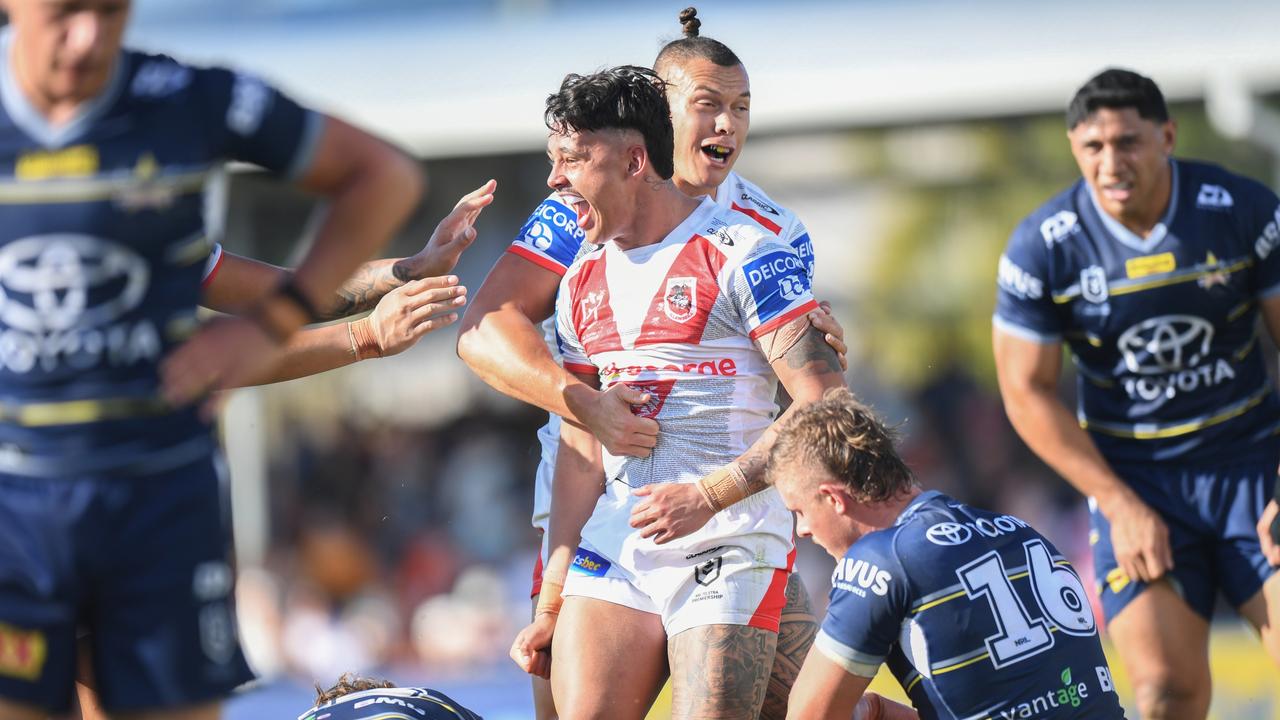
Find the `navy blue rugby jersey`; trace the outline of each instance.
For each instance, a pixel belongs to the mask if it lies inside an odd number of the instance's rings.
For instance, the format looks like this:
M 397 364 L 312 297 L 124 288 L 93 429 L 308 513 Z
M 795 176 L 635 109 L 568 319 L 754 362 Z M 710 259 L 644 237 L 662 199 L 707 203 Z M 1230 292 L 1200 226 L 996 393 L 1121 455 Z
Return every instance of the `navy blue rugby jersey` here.
M 312 708 L 299 716 L 297 720 L 482 720 L 482 718 L 442 693 L 424 688 L 379 688 L 352 693 Z
M 1280 205 L 1275 194 L 1261 184 L 1209 164 L 1172 160 L 1172 196 L 1165 215 L 1148 237 L 1142 239 L 1102 212 L 1083 179 L 1036 210 L 1017 227 L 999 261 L 995 325 L 1004 331 L 1042 343 L 1067 342 L 1078 370 L 1079 419 L 1109 462 L 1137 462 L 1173 459 L 1204 460 L 1273 442 L 1280 427 L 1280 404 L 1267 376 L 1256 332 L 1260 300 L 1280 291 Z
M 116 467 L 156 453 L 185 456 L 212 447 L 208 431 L 192 409 L 168 410 L 157 399 L 160 360 L 193 331 L 202 278 L 212 245 L 204 232 L 202 191 L 205 179 L 228 159 L 248 161 L 283 176 L 297 176 L 307 170 L 324 121 L 252 76 L 224 70 L 191 68 L 167 57 L 122 50 L 107 87 L 69 122 L 54 127 L 35 110 L 18 88 L 9 58 L 10 33 L 0 34 L 0 471 L 56 475 Z
M 934 490 L 914 498 L 891 528 L 864 535 L 836 565 L 827 613 L 814 647 L 851 673 L 870 679 L 885 662 L 925 720 L 1040 718 L 1110 720 L 1123 717 L 1083 584 L 1067 562 L 1045 538 L 1020 519 L 972 508 Z

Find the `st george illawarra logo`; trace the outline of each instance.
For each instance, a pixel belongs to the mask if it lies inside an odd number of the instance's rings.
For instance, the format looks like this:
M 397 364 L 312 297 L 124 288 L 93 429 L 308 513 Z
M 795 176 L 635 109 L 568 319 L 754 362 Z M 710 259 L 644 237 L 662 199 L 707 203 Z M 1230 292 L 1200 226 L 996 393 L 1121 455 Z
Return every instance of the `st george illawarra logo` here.
M 663 313 L 674 322 L 684 323 L 693 318 L 697 311 L 697 277 L 676 277 L 667 279 L 666 289 L 663 305 Z

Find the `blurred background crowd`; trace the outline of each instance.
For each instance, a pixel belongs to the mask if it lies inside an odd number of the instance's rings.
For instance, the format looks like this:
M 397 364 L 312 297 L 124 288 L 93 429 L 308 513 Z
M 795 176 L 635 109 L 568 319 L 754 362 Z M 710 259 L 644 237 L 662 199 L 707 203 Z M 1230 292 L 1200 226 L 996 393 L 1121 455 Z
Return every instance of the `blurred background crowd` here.
M 1280 4 L 1272 2 L 1026 3 L 873 0 L 778 2 L 698 2 L 704 34 L 723 40 L 742 57 L 753 82 L 752 137 L 736 169 L 800 215 L 811 231 L 817 258 L 816 295 L 832 302 L 851 342 L 849 385 L 899 427 L 907 458 L 924 486 L 1023 518 L 1042 531 L 1090 578 L 1085 502 L 1032 455 L 1014 434 L 1000 404 L 989 346 L 997 259 L 1017 220 L 1078 177 L 1065 140 L 1062 110 L 1075 87 L 1104 66 L 1130 66 L 1162 84 L 1179 125 L 1179 155 L 1210 160 L 1274 185 L 1280 162 L 1265 123 L 1280 107 Z M 222 428 L 232 468 L 243 639 L 264 685 L 231 703 L 228 717 L 277 717 L 306 708 L 308 686 L 353 669 L 441 687 L 492 719 L 528 717 L 528 684 L 505 655 L 529 611 L 528 592 L 537 539 L 529 525 L 540 413 L 486 389 L 455 357 L 449 328 L 402 355 L 291 383 L 236 392 L 225 405 Z M 350 117 L 390 137 L 424 160 L 431 193 L 388 255 L 413 253 L 459 196 L 491 177 L 498 180 L 497 201 L 479 219 L 479 238 L 457 270 L 473 290 L 546 191 L 542 101 L 565 73 L 622 63 L 645 64 L 676 31 L 680 3 L 596 3 L 574 0 L 137 0 L 132 42 L 188 60 L 227 63 L 257 72 L 308 103 Z M 236 252 L 287 265 L 320 208 L 247 169 L 236 169 L 212 192 L 220 240 Z M 1273 669 L 1231 619 L 1215 630 L 1215 718 L 1279 717 Z M 831 560 L 803 541 L 799 568 L 816 602 L 825 603 Z M 1074 392 L 1069 371 L 1062 392 Z

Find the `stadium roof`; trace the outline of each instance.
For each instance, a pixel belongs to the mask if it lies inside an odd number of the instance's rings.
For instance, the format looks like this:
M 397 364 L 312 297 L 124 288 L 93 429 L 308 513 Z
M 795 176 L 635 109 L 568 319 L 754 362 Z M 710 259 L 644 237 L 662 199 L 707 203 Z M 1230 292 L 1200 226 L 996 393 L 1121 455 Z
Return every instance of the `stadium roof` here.
M 698 2 L 706 33 L 724 41 L 740 54 L 752 75 L 753 131 L 777 133 L 1058 111 L 1087 76 L 1110 64 L 1131 67 L 1156 78 L 1171 99 L 1199 98 L 1213 77 L 1235 77 L 1256 92 L 1280 91 L 1280 2 L 1261 0 L 1131 2 L 1084 0 L 1057 3 L 985 0 L 963 3 L 935 0 L 764 3 L 716 1 Z M 183 0 L 184 13 L 150 11 L 143 0 L 131 37 L 137 44 L 194 61 L 231 63 L 260 73 L 307 101 L 380 130 L 427 158 L 540 149 L 546 134 L 540 117 L 543 101 L 565 73 L 624 63 L 648 64 L 663 41 L 676 35 L 675 14 L 685 2 L 592 3 L 557 0 L 466 3 L 320 0 L 264 0 L 238 5 L 230 0 Z

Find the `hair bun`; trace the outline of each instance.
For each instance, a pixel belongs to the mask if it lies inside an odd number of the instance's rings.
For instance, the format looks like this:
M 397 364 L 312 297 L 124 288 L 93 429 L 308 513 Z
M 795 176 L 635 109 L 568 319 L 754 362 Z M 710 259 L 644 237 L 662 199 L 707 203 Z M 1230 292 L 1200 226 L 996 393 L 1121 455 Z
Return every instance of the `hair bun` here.
M 695 7 L 688 7 L 679 13 L 678 18 L 682 26 L 682 31 L 685 37 L 698 37 L 701 21 L 696 17 L 697 11 Z

